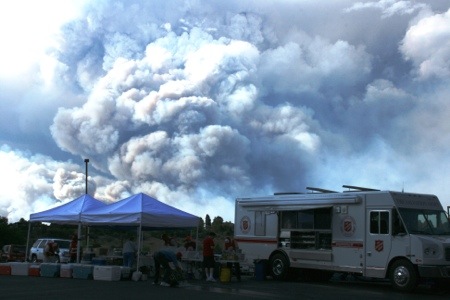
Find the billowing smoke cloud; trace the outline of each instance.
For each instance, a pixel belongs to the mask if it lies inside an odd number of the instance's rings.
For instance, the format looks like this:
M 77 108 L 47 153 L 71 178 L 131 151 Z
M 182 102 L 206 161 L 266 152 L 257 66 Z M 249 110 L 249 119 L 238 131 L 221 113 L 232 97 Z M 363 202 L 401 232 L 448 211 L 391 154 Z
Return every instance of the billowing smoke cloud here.
M 45 136 L 61 150 L 56 163 L 41 147 L 39 152 L 49 156 L 29 155 L 4 148 L 0 155 L 12 156 L 29 174 L 19 197 L 23 201 L 37 204 L 25 211 L 14 208 L 17 200 L 10 200 L 0 205 L 0 211 L 13 220 L 50 205 L 53 197 L 62 201 L 70 200 L 85 192 L 82 158 L 89 157 L 91 170 L 89 189 L 96 198 L 111 202 L 138 192 L 145 192 L 165 202 L 203 217 L 206 213 L 233 221 L 234 197 L 262 195 L 280 191 L 302 191 L 310 185 L 339 190 L 342 184 L 366 185 L 370 187 L 435 193 L 443 197 L 447 192 L 445 171 L 450 163 L 446 150 L 450 138 L 447 127 L 450 108 L 447 103 L 450 48 L 450 9 L 441 4 L 388 0 L 367 2 L 339 1 L 327 4 L 327 9 L 317 9 L 320 4 L 292 1 L 277 1 L 275 11 L 272 3 L 229 1 L 175 1 L 121 1 L 87 4 L 80 16 L 63 27 L 55 47 L 49 48 L 45 66 L 40 62 L 47 89 L 39 92 L 41 97 L 56 91 L 57 99 L 48 104 L 52 116 Z M 42 183 L 38 186 L 27 183 L 38 175 Z M 40 171 L 33 172 L 37 156 L 41 158 Z M 297 11 L 305 12 L 303 18 L 297 18 Z M 5 192 L 0 199 L 15 194 Z

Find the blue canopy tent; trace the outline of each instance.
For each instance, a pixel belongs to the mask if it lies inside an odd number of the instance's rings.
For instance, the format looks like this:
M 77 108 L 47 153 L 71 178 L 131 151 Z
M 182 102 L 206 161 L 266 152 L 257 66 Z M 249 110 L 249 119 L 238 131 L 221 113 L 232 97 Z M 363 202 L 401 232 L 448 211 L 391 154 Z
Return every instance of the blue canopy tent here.
M 143 229 L 168 229 L 191 228 L 198 228 L 200 218 L 159 201 L 143 193 L 138 193 L 115 203 L 95 209 L 87 211 L 82 214 L 82 223 L 90 225 L 96 225 L 125 226 L 130 227 L 135 225 L 138 229 L 138 249 L 141 249 L 141 235 Z M 137 265 L 139 266 L 140 255 L 140 251 L 138 251 Z
M 28 256 L 29 243 L 31 222 L 44 222 L 62 224 L 69 224 L 78 225 L 78 237 L 81 236 L 82 214 L 90 210 L 96 209 L 107 206 L 105 203 L 98 200 L 94 198 L 87 194 L 85 194 L 71 201 L 64 204 L 42 212 L 30 214 L 28 235 L 27 240 L 27 251 L 26 255 Z M 80 242 L 77 245 L 77 262 L 79 262 L 80 250 Z

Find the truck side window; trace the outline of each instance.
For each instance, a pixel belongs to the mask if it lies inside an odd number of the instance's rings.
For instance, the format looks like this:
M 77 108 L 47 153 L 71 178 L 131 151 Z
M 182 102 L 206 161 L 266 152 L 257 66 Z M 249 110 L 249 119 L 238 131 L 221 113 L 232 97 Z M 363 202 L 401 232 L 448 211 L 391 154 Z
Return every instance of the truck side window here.
M 291 229 L 297 228 L 297 211 L 283 211 L 282 214 L 282 228 Z
M 370 212 L 370 233 L 375 234 L 388 234 L 389 232 L 389 212 L 387 211 L 374 211 Z

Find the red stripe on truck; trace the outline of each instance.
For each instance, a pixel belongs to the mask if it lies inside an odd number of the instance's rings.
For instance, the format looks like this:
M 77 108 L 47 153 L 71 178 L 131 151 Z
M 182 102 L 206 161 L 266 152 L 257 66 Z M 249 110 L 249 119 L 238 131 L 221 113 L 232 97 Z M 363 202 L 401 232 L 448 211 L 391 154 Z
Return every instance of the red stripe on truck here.
M 332 247 L 353 248 L 363 248 L 363 242 L 359 241 L 335 241 L 333 242 L 332 243 Z
M 250 238 L 236 238 L 234 239 L 238 242 L 255 243 L 262 243 L 277 244 L 277 239 L 272 239 Z

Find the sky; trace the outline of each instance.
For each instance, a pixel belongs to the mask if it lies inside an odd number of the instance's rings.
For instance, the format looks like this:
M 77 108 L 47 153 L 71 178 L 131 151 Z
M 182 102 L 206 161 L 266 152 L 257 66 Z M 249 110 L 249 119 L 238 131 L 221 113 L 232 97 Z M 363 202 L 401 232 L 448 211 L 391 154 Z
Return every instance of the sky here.
M 342 184 L 388 190 L 436 194 L 446 209 L 450 201 L 450 1 L 405 1 L 229 0 L 122 0 L 74 0 L 0 1 L 0 167 L 0 215 L 13 222 L 77 198 L 85 193 L 85 159 L 88 158 L 88 194 L 102 201 L 111 203 L 141 192 L 202 218 L 219 216 L 233 223 L 235 198 L 268 195 L 278 192 L 307 192 L 306 186 L 343 191 Z

